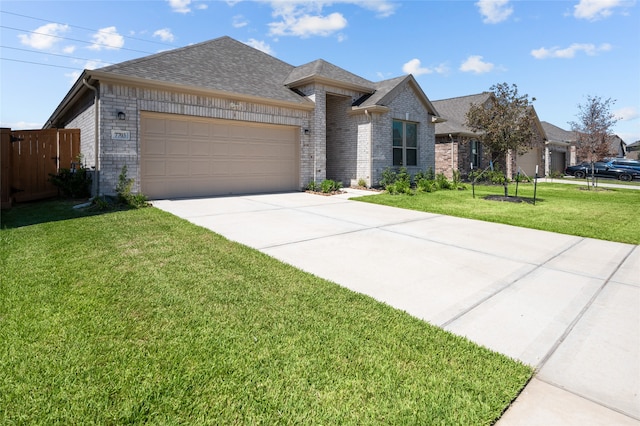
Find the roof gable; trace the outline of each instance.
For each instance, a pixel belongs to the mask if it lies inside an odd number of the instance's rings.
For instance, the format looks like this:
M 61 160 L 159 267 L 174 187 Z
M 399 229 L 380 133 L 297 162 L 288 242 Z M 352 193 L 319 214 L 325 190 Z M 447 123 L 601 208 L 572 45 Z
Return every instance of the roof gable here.
M 352 87 L 365 92 L 374 90 L 374 83 L 321 59 L 320 59 L 292 69 L 285 79 L 283 84 L 289 87 L 297 87 L 310 82 L 318 80 L 339 86 L 343 86 Z
M 416 95 L 426 108 L 429 114 L 438 117 L 439 113 L 433 104 L 428 98 L 412 75 L 402 76 L 374 83 L 375 91 L 370 97 L 364 99 L 359 105 L 354 105 L 360 108 L 366 108 L 374 106 L 388 106 L 404 87 L 410 86 Z

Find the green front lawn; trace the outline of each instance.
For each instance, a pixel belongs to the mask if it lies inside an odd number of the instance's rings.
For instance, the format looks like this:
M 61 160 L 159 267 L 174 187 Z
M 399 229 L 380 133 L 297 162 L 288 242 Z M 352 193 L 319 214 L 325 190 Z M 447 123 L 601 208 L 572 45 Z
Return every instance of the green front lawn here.
M 121 424 L 125 423 L 214 424 L 493 424 L 529 380 L 532 369 L 375 301 L 304 272 L 154 208 L 114 212 L 84 217 L 55 202 L 20 206 L 2 216 L 1 244 L 2 276 L 0 291 L 0 424 Z
M 391 195 L 387 193 L 356 198 L 357 200 L 403 208 L 500 223 L 573 235 L 640 245 L 640 190 L 596 188 L 588 191 L 586 185 L 539 183 L 537 187 L 537 204 L 491 201 L 483 198 L 488 195 L 504 195 L 503 186 L 476 185 L 473 199 L 471 185 L 467 185 L 468 190 L 456 191 L 443 190 L 431 193 L 418 193 L 414 195 Z M 532 199 L 534 194 L 534 184 L 519 184 L 517 196 Z M 509 195 L 515 195 L 516 184 L 509 184 Z

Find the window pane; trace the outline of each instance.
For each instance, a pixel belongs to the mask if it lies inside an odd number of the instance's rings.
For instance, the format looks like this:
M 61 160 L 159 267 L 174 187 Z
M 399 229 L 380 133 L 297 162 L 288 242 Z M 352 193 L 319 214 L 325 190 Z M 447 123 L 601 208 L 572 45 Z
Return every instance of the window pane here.
M 399 121 L 393 121 L 393 146 L 397 146 L 400 147 L 402 146 L 403 132 L 403 123 Z
M 417 147 L 417 125 L 414 123 L 406 123 L 406 146 L 409 147 Z
M 406 165 L 408 166 L 416 166 L 417 164 L 417 149 L 406 148 L 406 153 L 407 160 Z
M 393 148 L 393 165 L 396 166 L 402 166 L 402 149 L 400 148 Z

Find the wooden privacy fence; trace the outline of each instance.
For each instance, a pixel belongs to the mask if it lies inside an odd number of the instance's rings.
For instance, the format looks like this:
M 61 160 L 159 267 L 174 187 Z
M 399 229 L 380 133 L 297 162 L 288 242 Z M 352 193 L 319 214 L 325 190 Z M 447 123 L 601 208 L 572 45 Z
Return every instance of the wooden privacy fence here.
M 1 165 L 2 177 L 0 198 L 3 208 L 10 207 L 12 202 L 30 201 L 52 197 L 58 195 L 58 188 L 49 181 L 50 174 L 56 174 L 62 168 L 70 168 L 80 153 L 80 129 L 56 129 L 13 131 L 2 128 L 1 133 Z

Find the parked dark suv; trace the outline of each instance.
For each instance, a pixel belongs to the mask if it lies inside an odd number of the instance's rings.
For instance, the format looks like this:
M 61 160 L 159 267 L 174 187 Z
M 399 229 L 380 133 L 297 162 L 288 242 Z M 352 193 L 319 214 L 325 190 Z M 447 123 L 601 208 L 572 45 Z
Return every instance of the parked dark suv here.
M 631 169 L 640 172 L 640 161 L 638 160 L 619 158 L 614 158 L 610 159 L 605 159 L 604 162 L 611 168 L 627 169 Z
M 640 179 L 640 170 L 634 169 L 633 164 L 630 164 L 625 167 L 617 164 L 615 166 L 612 162 L 625 161 L 638 162 L 634 160 L 617 159 L 603 162 L 596 162 L 593 164 L 596 177 L 605 177 L 618 179 L 624 181 L 630 181 L 633 179 Z M 574 176 L 577 178 L 583 178 L 592 174 L 592 165 L 588 162 L 584 162 L 574 166 L 570 166 L 565 169 L 565 174 Z M 640 168 L 640 164 L 636 165 Z

